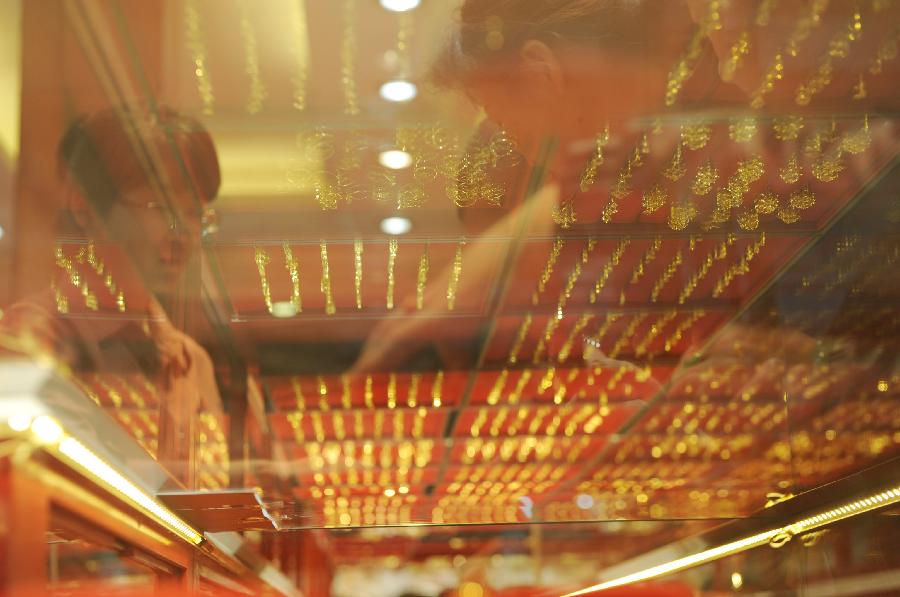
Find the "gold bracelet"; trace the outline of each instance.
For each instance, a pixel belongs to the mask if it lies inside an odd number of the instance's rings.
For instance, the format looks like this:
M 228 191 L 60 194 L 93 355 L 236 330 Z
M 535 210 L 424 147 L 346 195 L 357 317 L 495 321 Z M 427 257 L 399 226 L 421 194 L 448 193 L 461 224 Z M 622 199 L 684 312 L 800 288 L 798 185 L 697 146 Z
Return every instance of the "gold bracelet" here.
M 432 407 L 440 407 L 442 404 L 442 391 L 444 375 L 443 370 L 439 370 L 436 375 L 431 387 Z
M 606 223 L 610 223 L 613 216 L 618 210 L 618 201 L 628 195 L 631 191 L 630 184 L 634 170 L 643 164 L 644 149 L 649 150 L 646 134 L 644 134 L 639 144 L 635 147 L 623 168 L 617 173 L 617 178 L 610 191 L 610 197 L 602 212 L 601 217 L 602 222 Z
M 758 6 L 754 19 L 754 24 L 758 27 L 764 27 L 769 25 L 772 14 L 777 4 L 777 0 L 761 0 Z
M 319 411 L 326 411 L 330 410 L 330 406 L 328 402 L 328 390 L 327 385 L 324 379 L 320 374 L 316 376 L 317 391 L 319 396 Z
M 418 392 L 421 379 L 421 373 L 412 373 L 410 380 L 410 384 L 407 393 L 407 406 L 410 408 L 416 408 L 418 404 Z
M 333 298 L 327 249 L 327 245 L 324 240 L 320 242 L 320 251 L 322 267 L 322 273 L 320 285 L 320 289 L 325 298 L 326 304 L 325 310 L 327 315 L 332 315 L 336 313 L 336 307 Z
M 571 297 L 572 290 L 580 277 L 582 273 L 583 266 L 587 265 L 590 255 L 593 251 L 597 243 L 596 239 L 590 237 L 581 253 L 580 260 L 576 262 L 573 270 L 568 277 L 564 288 L 560 294 L 557 305 L 556 315 L 559 320 L 563 317 L 563 310 L 567 302 Z
M 308 29 L 306 17 L 306 8 L 304 0 L 299 0 L 291 4 L 291 17 L 293 40 L 293 51 L 295 59 L 296 69 L 291 80 L 293 88 L 293 107 L 299 111 L 304 111 L 306 107 L 306 102 L 309 58 L 310 52 Z
M 638 313 L 640 314 L 634 315 L 619 338 L 613 346 L 609 354 L 610 358 L 613 359 L 617 358 L 623 348 L 625 348 L 634 335 L 636 330 L 648 316 L 648 313 Z
M 598 279 L 595 283 L 589 297 L 589 303 L 595 304 L 598 298 L 615 267 L 619 264 L 625 251 L 632 241 L 626 238 L 620 241 L 614 250 L 609 260 L 604 266 Z
M 585 344 L 594 348 L 602 351 L 602 342 L 606 334 L 614 323 L 622 316 L 618 314 L 608 314 L 605 319 L 604 322 L 592 336 L 585 338 Z
M 718 173 L 716 169 L 712 164 L 710 160 L 698 168 L 694 180 L 691 186 L 691 191 L 698 196 L 703 196 L 709 193 L 718 178 Z
M 387 409 L 395 409 L 397 405 L 397 381 L 395 373 L 390 373 L 386 392 L 387 396 Z
M 292 285 L 292 292 L 290 302 L 298 314 L 302 311 L 302 299 L 300 283 L 299 263 L 294 257 L 290 246 L 286 241 L 282 246 L 284 255 L 285 263 Z
M 539 363 L 550 340 L 561 320 L 556 317 L 550 317 L 546 325 L 543 333 L 536 347 L 531 361 L 535 364 Z
M 447 300 L 447 308 L 451 311 L 455 309 L 457 294 L 462 268 L 463 249 L 466 241 L 464 240 L 458 243 L 454 257 L 446 296 Z
M 804 210 L 813 206 L 816 201 L 816 196 L 809 186 L 804 186 L 806 187 L 793 191 L 789 197 L 789 205 L 793 208 L 799 210 Z
M 642 194 L 642 203 L 643 213 L 648 215 L 654 213 L 668 202 L 669 198 L 668 194 L 665 188 L 658 183 L 656 183 Z
M 851 154 L 855 155 L 863 153 L 869 149 L 872 139 L 869 129 L 868 114 L 866 114 L 861 127 L 855 131 L 845 133 L 841 141 L 841 149 Z
M 798 138 L 801 130 L 804 128 L 804 120 L 802 116 L 787 116 L 773 119 L 772 128 L 776 139 L 783 141 L 794 140 Z
M 678 303 L 683 304 L 691 296 L 698 285 L 708 274 L 715 262 L 727 258 L 727 247 L 734 243 L 731 236 L 727 241 L 721 243 L 715 248 L 707 254 L 697 271 L 691 276 L 679 294 Z
M 656 303 L 662 290 L 673 277 L 675 273 L 682 264 L 682 254 L 680 250 L 678 250 L 671 262 L 667 265 L 663 273 L 653 286 L 650 297 L 652 303 Z
M 419 259 L 417 274 L 416 301 L 417 309 L 422 310 L 424 306 L 424 301 L 429 265 L 429 258 L 427 244 Z
M 692 124 L 682 125 L 681 132 L 682 144 L 691 150 L 695 151 L 701 149 L 706 146 L 712 134 L 712 128 L 709 124 L 702 122 L 697 122 Z
M 729 81 L 734 80 L 734 75 L 740 67 L 745 55 L 750 53 L 750 31 L 742 31 L 732 46 L 729 52 L 728 58 L 722 66 L 722 81 Z
M 788 184 L 794 184 L 799 181 L 799 180 L 802 175 L 802 172 L 796 152 L 789 159 L 787 163 L 783 168 L 779 169 L 779 175 L 782 181 Z
M 335 439 L 339 441 L 343 441 L 346 436 L 346 432 L 344 424 L 343 415 L 335 413 L 331 418 L 333 429 L 334 429 Z
M 883 39 L 879 46 L 875 57 L 869 66 L 868 71 L 871 75 L 880 75 L 884 69 L 884 63 L 891 61 L 897 58 L 898 54 L 898 41 L 900 41 L 900 25 Z
M 90 289 L 84 277 L 80 275 L 70 258 L 65 253 L 61 245 L 57 245 L 56 250 L 56 265 L 65 271 L 72 286 L 79 290 L 84 299 L 85 306 L 91 310 L 95 311 L 99 311 L 99 303 L 94 293 Z M 65 310 L 68 311 L 68 304 L 66 300 L 65 305 Z M 59 308 L 61 301 L 57 300 L 57 307 Z
M 394 306 L 395 274 L 395 268 L 398 249 L 398 239 L 394 238 L 391 238 L 388 247 L 389 251 L 387 269 L 387 283 L 386 304 L 387 310 L 392 310 Z
M 664 101 L 667 107 L 674 105 L 685 83 L 695 71 L 698 63 L 702 56 L 707 36 L 713 31 L 721 29 L 722 25 L 720 12 L 721 4 L 719 0 L 709 0 L 708 12 L 700 21 L 696 30 L 689 41 L 687 47 L 668 76 Z
M 642 278 L 645 273 L 645 269 L 657 256 L 662 245 L 662 237 L 655 237 L 650 246 L 642 256 L 638 263 L 634 268 L 630 280 L 630 284 L 635 284 Z
M 610 134 L 609 125 L 607 124 L 603 132 L 597 135 L 595 145 L 595 150 L 584 170 L 581 176 L 579 186 L 582 192 L 586 192 L 594 184 L 598 167 L 604 163 L 603 148 L 609 142 Z
M 759 215 L 756 210 L 747 208 L 736 216 L 736 221 L 741 229 L 750 231 L 758 229 L 759 224 Z
M 679 142 L 676 146 L 672 158 L 666 167 L 662 172 L 663 176 L 673 182 L 677 181 L 683 177 L 687 170 L 687 168 L 683 160 L 682 151 L 682 142 Z
M 757 132 L 757 125 L 756 120 L 752 117 L 743 117 L 733 120 L 729 125 L 729 138 L 733 141 L 740 143 L 746 143 L 753 139 Z
M 543 293 L 550 278 L 561 251 L 565 244 L 565 240 L 557 236 L 554 241 L 541 274 L 535 291 L 532 296 L 532 304 L 537 305 L 539 301 L 540 294 Z
M 508 369 L 503 369 L 493 385 L 487 396 L 486 401 L 488 405 L 496 405 L 500 400 L 508 375 Z
M 679 231 L 686 229 L 691 222 L 697 216 L 698 211 L 691 201 L 687 200 L 671 206 L 669 215 L 667 219 L 667 224 L 672 230 Z
M 844 30 L 832 37 L 828 45 L 828 51 L 820 60 L 817 70 L 802 84 L 797 87 L 795 95 L 795 104 L 803 106 L 808 105 L 816 94 L 820 92 L 831 83 L 834 69 L 833 63 L 835 59 L 844 58 L 848 55 L 851 44 L 859 39 L 862 27 L 860 14 L 858 6 Z
M 395 411 L 393 417 L 392 425 L 393 429 L 393 438 L 398 441 L 402 440 L 405 434 L 405 419 L 403 411 Z
M 212 86 L 207 67 L 207 53 L 201 29 L 199 9 L 197 0 L 187 0 L 184 5 L 184 15 L 186 38 L 186 45 L 192 56 L 197 89 L 203 105 L 202 114 L 211 116 L 214 112 L 215 99 Z
M 256 114 L 261 110 L 263 102 L 267 95 L 267 91 L 260 74 L 260 63 L 257 37 L 250 19 L 250 9 L 246 0 L 239 0 L 241 32 L 244 43 L 245 70 L 250 82 L 250 89 L 246 106 L 248 114 Z
M 643 339 L 635 345 L 634 353 L 638 356 L 643 356 L 646 352 L 651 343 L 679 313 L 674 309 L 670 309 L 664 313 L 651 325 Z
M 365 379 L 364 394 L 364 403 L 366 408 L 371 409 L 375 408 L 374 400 L 373 383 L 373 379 L 372 375 L 367 375 Z
M 362 309 L 363 305 L 362 300 L 363 259 L 363 252 L 364 248 L 363 241 L 359 239 L 354 241 L 354 283 L 356 304 L 357 310 Z
M 117 308 L 119 312 L 124 312 L 126 308 L 124 291 L 119 288 L 111 271 L 109 271 L 104 261 L 96 254 L 96 245 L 94 239 L 88 239 L 87 245 L 79 251 L 75 259 L 80 263 L 84 260 L 94 271 L 97 275 L 101 277 L 109 295 L 115 299 Z
M 811 172 L 816 179 L 822 182 L 831 182 L 837 179 L 844 169 L 844 165 L 842 161 L 842 152 L 840 146 L 832 155 L 824 154 L 814 161 L 810 169 Z
M 778 209 L 780 202 L 780 197 L 775 193 L 769 190 L 763 192 L 758 195 L 754 203 L 754 208 L 757 213 L 761 215 L 766 215 L 774 213 Z
M 759 253 L 766 242 L 766 238 L 765 233 L 762 233 L 759 239 L 752 246 L 748 247 L 745 253 L 737 263 L 731 265 L 722 275 L 720 279 L 715 285 L 712 296 L 717 299 L 730 285 L 737 276 L 745 274 L 749 272 L 749 266 L 754 257 Z
M 583 314 L 578 319 L 565 340 L 557 356 L 557 361 L 561 363 L 567 360 L 571 352 L 575 339 L 591 321 L 594 315 L 589 314 Z
M 342 407 L 346 410 L 352 410 L 352 393 L 349 376 L 346 374 L 341 374 L 341 380 L 342 388 L 341 401 Z
M 296 375 L 291 378 L 291 384 L 294 392 L 296 404 L 296 409 L 301 412 L 306 410 L 305 398 L 303 393 L 301 384 L 299 379 Z
M 296 442 L 301 445 L 305 444 L 305 434 L 302 427 L 303 413 L 298 412 L 296 413 L 291 413 L 287 414 L 287 420 L 294 432 Z
M 514 364 L 517 362 L 519 353 L 532 323 L 532 317 L 531 313 L 527 313 L 518 330 L 514 341 L 509 353 L 507 360 L 507 364 Z
M 507 401 L 511 404 L 518 404 L 521 400 L 522 395 L 533 374 L 530 369 L 521 370 L 521 374 L 513 391 L 509 396 Z
M 344 0 L 342 7 L 343 26 L 340 52 L 342 89 L 344 98 L 344 111 L 346 115 L 354 116 L 360 113 L 360 109 L 356 90 L 355 69 L 357 42 L 355 28 L 356 0 Z

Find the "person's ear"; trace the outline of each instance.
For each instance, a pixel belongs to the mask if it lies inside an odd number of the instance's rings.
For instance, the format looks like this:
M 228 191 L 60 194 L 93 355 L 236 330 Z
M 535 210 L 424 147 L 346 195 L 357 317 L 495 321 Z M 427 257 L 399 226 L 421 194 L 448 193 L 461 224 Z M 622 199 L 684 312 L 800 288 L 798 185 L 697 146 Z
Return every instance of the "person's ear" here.
M 520 69 L 525 82 L 531 90 L 537 93 L 544 90 L 553 94 L 558 94 L 562 92 L 564 83 L 563 69 L 554 50 L 543 41 L 532 39 L 525 42 L 519 50 Z
M 91 209 L 83 195 L 77 190 L 68 185 L 64 194 L 63 208 L 69 212 L 80 229 L 88 233 L 93 233 L 102 227 L 96 226 L 95 215 Z

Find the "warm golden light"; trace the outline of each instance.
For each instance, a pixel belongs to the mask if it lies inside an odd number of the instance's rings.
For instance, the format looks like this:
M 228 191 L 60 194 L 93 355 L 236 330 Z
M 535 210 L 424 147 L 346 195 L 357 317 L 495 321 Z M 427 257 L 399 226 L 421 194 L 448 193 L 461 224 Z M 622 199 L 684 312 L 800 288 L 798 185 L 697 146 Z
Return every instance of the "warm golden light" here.
M 192 528 L 102 460 L 76 439 L 69 437 L 62 440 L 57 447 L 58 453 L 68 460 L 70 464 L 112 491 L 127 502 L 148 514 L 178 536 L 195 545 L 200 544 L 203 540 L 202 535 Z
M 45 443 L 55 443 L 62 437 L 63 431 L 61 427 L 51 418 L 47 416 L 40 416 L 31 423 L 31 429 L 38 441 Z
M 889 505 L 900 503 L 900 485 L 860 499 L 844 504 L 784 526 L 770 530 L 693 554 L 595 585 L 563 596 L 572 597 L 593 593 L 614 587 L 648 580 L 683 570 L 770 543 L 774 546 L 781 546 L 795 536 L 801 535 L 821 527 Z
M 8 417 L 7 423 L 11 430 L 18 432 L 26 431 L 30 426 L 32 422 L 32 418 L 28 415 L 24 414 L 16 414 Z

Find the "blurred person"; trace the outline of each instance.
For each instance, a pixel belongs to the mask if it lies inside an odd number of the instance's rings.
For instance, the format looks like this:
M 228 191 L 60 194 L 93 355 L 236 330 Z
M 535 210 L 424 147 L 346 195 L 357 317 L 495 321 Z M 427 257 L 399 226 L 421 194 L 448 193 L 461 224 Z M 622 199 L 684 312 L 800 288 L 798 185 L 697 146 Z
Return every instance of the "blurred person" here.
M 96 260 L 104 248 L 118 249 L 125 257 L 125 264 L 117 262 L 116 278 L 133 289 L 127 296 L 127 309 L 119 316 L 96 317 L 65 313 L 59 302 L 60 292 L 75 284 L 70 273 L 58 267 L 52 288 L 9 307 L 0 321 L 0 347 L 9 359 L 17 354 L 45 360 L 76 379 L 95 374 L 140 375 L 154 388 L 159 400 L 157 459 L 184 485 L 192 486 L 193 421 L 199 410 L 220 414 L 221 402 L 210 357 L 202 346 L 172 323 L 170 314 L 186 304 L 186 289 L 193 280 L 190 265 L 197 257 L 204 219 L 211 216 L 209 205 L 215 198 L 220 185 L 219 161 L 211 137 L 199 122 L 163 106 L 155 110 L 127 107 L 106 110 L 75 120 L 63 136 L 58 148 L 59 169 L 65 188 L 64 206 L 89 243 L 72 261 Z

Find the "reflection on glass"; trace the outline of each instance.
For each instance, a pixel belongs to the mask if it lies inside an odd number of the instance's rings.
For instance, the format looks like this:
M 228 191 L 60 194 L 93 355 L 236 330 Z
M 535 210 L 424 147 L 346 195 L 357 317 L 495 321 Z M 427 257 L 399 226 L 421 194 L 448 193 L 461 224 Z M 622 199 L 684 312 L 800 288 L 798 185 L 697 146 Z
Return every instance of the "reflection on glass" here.
M 898 345 L 898 68 L 900 4 L 891 1 L 454 0 L 355 2 L 172 0 L 160 5 L 118 2 L 62 8 L 11 2 L 2 29 L 21 42 L 21 57 L 0 63 L 16 101 L 0 103 L 0 369 L 18 381 L 40 363 L 75 384 L 64 393 L 38 388 L 59 428 L 111 460 L 109 465 L 148 491 L 203 505 L 175 512 L 201 531 L 241 532 L 253 570 L 279 570 L 306 594 L 463 595 L 562 594 L 786 525 L 796 515 L 897 484 L 900 372 Z M 873 592 L 891 590 L 858 550 L 879 551 L 892 519 L 876 511 L 838 523 L 810 546 L 798 536 L 778 551 L 765 546 L 652 580 L 663 593 L 820 591 L 844 594 L 856 576 Z M 4 414 L 4 441 L 32 441 L 35 412 Z M 94 422 L 113 419 L 128 438 Z

